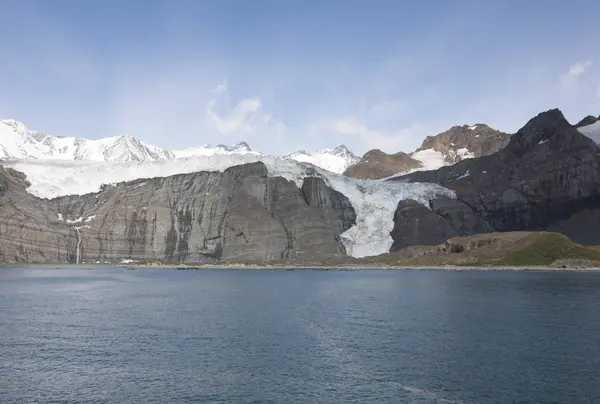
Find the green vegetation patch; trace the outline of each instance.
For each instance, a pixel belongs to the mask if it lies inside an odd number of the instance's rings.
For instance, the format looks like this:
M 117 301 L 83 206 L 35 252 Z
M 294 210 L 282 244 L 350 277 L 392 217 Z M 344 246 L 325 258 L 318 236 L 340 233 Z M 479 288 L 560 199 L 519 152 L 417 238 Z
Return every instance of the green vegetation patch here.
M 578 245 L 565 236 L 560 234 L 552 233 L 539 233 L 526 237 L 534 240 L 523 240 L 524 247 L 520 249 L 508 252 L 504 258 L 496 262 L 495 265 L 516 266 L 523 266 L 550 265 L 558 260 L 571 259 L 577 259 L 593 261 L 600 261 L 600 249 L 596 247 L 589 247 Z

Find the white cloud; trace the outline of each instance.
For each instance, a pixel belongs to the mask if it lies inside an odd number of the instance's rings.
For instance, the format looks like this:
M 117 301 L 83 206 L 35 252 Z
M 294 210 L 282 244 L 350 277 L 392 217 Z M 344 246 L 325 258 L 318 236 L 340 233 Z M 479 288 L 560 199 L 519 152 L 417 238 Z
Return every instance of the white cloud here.
M 209 101 L 206 107 L 206 116 L 213 124 L 215 128 L 220 134 L 225 135 L 237 134 L 243 132 L 251 132 L 253 124 L 257 120 L 257 116 L 262 108 L 262 104 L 260 98 L 253 99 L 246 99 L 241 101 L 235 106 L 231 112 L 223 116 L 215 111 L 216 100 Z
M 361 143 L 369 149 L 380 149 L 389 152 L 394 152 L 403 151 L 407 152 L 413 150 L 402 150 L 403 147 L 410 143 L 410 137 L 423 137 L 424 129 L 418 122 L 409 127 L 389 132 L 372 129 L 368 127 L 356 117 L 349 117 L 347 118 L 334 121 L 331 126 L 334 130 L 343 135 L 358 137 Z
M 226 86 L 221 84 L 215 89 L 221 89 L 220 94 L 209 100 L 205 107 L 205 120 L 204 124 L 208 131 L 215 134 L 231 138 L 231 142 L 238 141 L 247 141 L 254 145 L 258 145 L 261 152 L 272 152 L 272 148 L 284 149 L 286 145 L 286 137 L 287 129 L 286 125 L 265 109 L 265 105 L 260 97 L 242 99 L 231 109 L 229 105 L 229 97 L 225 94 Z
M 217 94 L 222 94 L 227 92 L 228 90 L 227 83 L 227 79 L 224 79 L 223 83 L 219 83 L 214 89 L 213 92 Z
M 560 76 L 559 79 L 561 86 L 565 89 L 570 89 L 576 86 L 579 80 L 589 69 L 593 64 L 592 60 L 587 60 L 589 61 L 580 62 L 573 64 L 566 73 Z

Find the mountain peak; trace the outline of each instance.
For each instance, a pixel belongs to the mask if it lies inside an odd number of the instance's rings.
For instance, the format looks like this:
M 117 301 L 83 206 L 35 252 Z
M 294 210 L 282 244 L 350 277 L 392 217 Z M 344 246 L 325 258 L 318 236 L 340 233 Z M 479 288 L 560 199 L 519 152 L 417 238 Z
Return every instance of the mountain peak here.
M 221 144 L 217 144 L 216 148 L 224 150 L 228 152 L 241 151 L 247 152 L 251 152 L 252 151 L 249 145 L 244 141 L 243 141 L 236 144 L 229 146 L 230 145 Z M 208 148 L 212 147 L 213 146 L 207 145 L 203 147 Z
M 356 155 L 349 151 L 345 145 L 340 145 L 332 149 L 323 149 L 313 152 L 308 152 L 302 149 L 285 156 L 285 158 L 291 159 L 296 161 L 309 163 L 329 171 L 341 174 L 350 166 L 356 163 L 360 160 Z
M 339 156 L 350 156 L 350 155 L 354 156 L 354 155 L 345 145 L 341 144 L 342 145 L 339 145 L 332 150 L 331 154 Z
M 594 124 L 595 123 L 599 120 L 600 120 L 600 117 L 596 118 L 595 116 L 589 115 L 583 118 L 583 119 L 576 124 L 574 126 L 578 128 Z
M 575 145 L 596 147 L 594 142 L 588 137 L 584 135 L 574 126 L 569 123 L 563 114 L 559 109 L 552 109 L 543 112 L 531 119 L 512 137 L 507 149 L 515 156 L 520 157 L 536 148 L 539 144 L 543 144 L 551 140 L 554 148 L 558 149 L 571 150 Z
M 10 127 L 21 136 L 26 136 L 37 132 L 30 129 L 23 123 L 14 119 L 8 119 L 2 118 L 1 120 L 0 118 L 0 123 L 2 123 Z
M 246 151 L 252 151 L 248 143 L 244 141 L 240 142 L 235 145 L 234 144 L 234 149 L 242 149 Z

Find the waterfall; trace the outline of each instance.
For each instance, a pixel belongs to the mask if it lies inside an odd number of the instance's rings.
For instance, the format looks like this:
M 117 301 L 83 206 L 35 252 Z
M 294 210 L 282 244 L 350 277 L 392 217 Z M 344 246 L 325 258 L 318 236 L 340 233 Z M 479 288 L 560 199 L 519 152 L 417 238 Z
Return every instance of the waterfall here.
M 75 230 L 77 235 L 77 239 L 76 256 L 76 264 L 79 264 L 80 262 L 80 249 L 81 239 L 80 228 L 78 227 L 74 227 Z

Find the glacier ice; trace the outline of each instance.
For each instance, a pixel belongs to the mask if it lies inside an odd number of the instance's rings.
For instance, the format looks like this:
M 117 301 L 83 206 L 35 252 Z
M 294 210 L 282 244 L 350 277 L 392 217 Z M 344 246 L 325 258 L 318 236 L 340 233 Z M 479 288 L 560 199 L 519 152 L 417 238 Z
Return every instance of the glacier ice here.
M 320 177 L 334 189 L 348 197 L 356 213 L 358 223 L 340 236 L 349 256 L 362 257 L 388 252 L 393 241 L 390 235 L 393 225 L 393 218 L 398 202 L 405 199 L 412 199 L 429 207 L 428 201 L 438 195 L 456 197 L 453 192 L 436 184 L 420 183 L 407 183 L 399 181 L 380 181 L 354 179 L 322 169 L 311 164 L 274 156 L 264 156 L 249 154 L 227 155 L 195 156 L 175 159 L 139 162 L 101 162 L 45 160 L 25 160 L 11 161 L 6 164 L 26 174 L 31 184 L 29 192 L 39 197 L 50 198 L 65 195 L 80 195 L 99 191 L 102 185 L 143 178 L 162 177 L 178 174 L 202 171 L 222 171 L 231 166 L 259 161 L 266 165 L 271 176 L 281 176 L 301 187 L 305 177 Z M 86 222 L 94 218 L 76 218 L 76 222 Z

